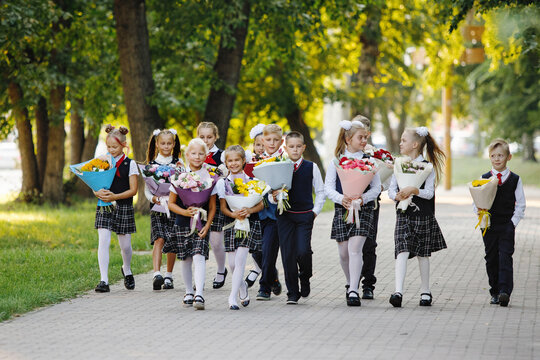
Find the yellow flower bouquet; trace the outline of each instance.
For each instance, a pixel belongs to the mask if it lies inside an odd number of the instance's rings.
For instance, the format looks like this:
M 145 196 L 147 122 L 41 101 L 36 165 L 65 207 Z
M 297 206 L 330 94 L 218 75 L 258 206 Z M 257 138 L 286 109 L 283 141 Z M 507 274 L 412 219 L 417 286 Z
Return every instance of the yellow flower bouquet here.
M 475 205 L 478 209 L 478 222 L 475 228 L 484 229 L 483 234 L 485 233 L 490 224 L 490 215 L 489 210 L 492 205 L 496 195 L 498 185 L 498 181 L 496 177 L 493 176 L 488 179 L 477 179 L 467 184 Z

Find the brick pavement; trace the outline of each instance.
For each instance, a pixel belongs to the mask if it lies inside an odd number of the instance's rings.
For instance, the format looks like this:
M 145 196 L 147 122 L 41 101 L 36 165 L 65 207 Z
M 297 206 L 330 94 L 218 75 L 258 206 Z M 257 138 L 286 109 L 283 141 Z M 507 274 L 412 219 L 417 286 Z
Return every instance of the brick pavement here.
M 345 307 L 344 278 L 339 264 L 336 245 L 329 237 L 332 213 L 323 214 L 317 219 L 313 242 L 314 258 L 314 273 L 311 296 L 296 306 L 285 306 L 286 295 L 275 297 L 269 302 L 253 301 L 247 308 L 234 312 L 227 309 L 227 299 L 230 286 L 230 276 L 224 289 L 211 290 L 211 281 L 216 268 L 213 259 L 208 262 L 206 299 L 207 303 L 205 312 L 181 307 L 183 291 L 179 266 L 175 269 L 176 290 L 152 292 L 150 273 L 136 276 L 137 289 L 129 293 L 121 284 L 112 285 L 110 294 L 88 293 L 75 299 L 39 310 L 0 324 L 0 359 L 62 359 L 66 358 L 139 359 L 166 357 L 172 358 L 271 359 L 275 358 L 322 359 L 388 358 L 419 359 L 429 358 L 452 359 L 540 359 L 540 296 L 538 285 L 540 274 L 540 243 L 536 240 L 540 233 L 540 190 L 526 188 L 528 203 L 525 219 L 520 223 L 516 235 L 516 251 L 514 255 L 515 289 L 508 308 L 490 305 L 483 256 L 483 245 L 470 208 L 470 199 L 464 188 L 457 188 L 449 192 L 437 190 L 437 217 L 447 241 L 448 249 L 433 254 L 431 264 L 431 283 L 434 302 L 431 308 L 418 307 L 420 282 L 417 261 L 410 259 L 402 309 L 392 308 L 387 299 L 394 289 L 393 230 L 395 217 L 391 203 L 382 203 L 379 236 L 376 299 L 371 301 L 364 300 L 360 308 Z M 254 298 L 254 289 L 249 294 Z

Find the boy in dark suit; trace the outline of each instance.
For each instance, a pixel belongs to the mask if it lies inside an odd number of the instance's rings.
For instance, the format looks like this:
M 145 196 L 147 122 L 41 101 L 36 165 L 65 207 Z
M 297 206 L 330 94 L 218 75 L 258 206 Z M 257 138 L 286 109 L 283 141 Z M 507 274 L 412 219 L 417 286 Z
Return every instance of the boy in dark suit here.
M 491 224 L 483 236 L 486 254 L 485 259 L 490 288 L 491 304 L 499 304 L 504 307 L 508 305 L 513 286 L 513 263 L 512 256 L 514 251 L 515 237 L 515 228 L 523 216 L 526 204 L 521 178 L 507 168 L 507 162 L 512 158 L 508 143 L 501 139 L 496 139 L 489 146 L 489 155 L 493 170 L 482 175 L 482 178 L 489 178 L 496 175 L 499 184 L 493 205 L 489 211 L 491 215 Z
M 303 135 L 295 131 L 290 131 L 285 138 L 285 149 L 290 159 L 294 164 L 294 170 L 291 188 L 288 193 L 290 208 L 281 215 L 277 215 L 277 225 L 286 285 L 288 290 L 287 297 L 287 304 L 297 304 L 300 297 L 307 297 L 310 292 L 310 279 L 312 275 L 312 260 L 311 239 L 314 219 L 322 209 L 325 200 L 323 180 L 319 169 L 315 163 L 303 159 L 302 155 L 306 147 Z M 275 202 L 278 191 L 273 191 L 273 199 Z M 313 189 L 315 193 L 315 202 L 312 193 Z M 298 282 L 300 278 L 300 289 Z

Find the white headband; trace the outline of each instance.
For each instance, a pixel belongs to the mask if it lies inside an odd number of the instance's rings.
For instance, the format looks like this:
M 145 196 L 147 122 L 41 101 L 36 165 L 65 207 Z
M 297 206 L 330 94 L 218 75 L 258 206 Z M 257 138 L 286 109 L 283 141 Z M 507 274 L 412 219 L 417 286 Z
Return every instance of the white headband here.
M 171 132 L 175 137 L 177 135 L 177 131 L 176 130 L 171 128 L 172 129 L 163 129 L 165 130 L 155 129 L 153 132 L 153 136 L 157 136 L 163 131 L 167 131 Z
M 263 133 L 263 130 L 265 126 L 264 124 L 258 124 L 251 129 L 250 134 L 250 138 L 253 139 L 254 139 L 259 135 Z
M 429 132 L 427 128 L 423 126 L 421 127 L 416 128 L 416 134 L 422 137 L 426 137 L 427 136 Z
M 340 127 L 347 131 L 351 129 L 353 125 L 359 126 L 359 127 L 363 128 L 365 127 L 363 123 L 357 120 L 350 121 L 348 120 L 341 120 L 339 124 Z

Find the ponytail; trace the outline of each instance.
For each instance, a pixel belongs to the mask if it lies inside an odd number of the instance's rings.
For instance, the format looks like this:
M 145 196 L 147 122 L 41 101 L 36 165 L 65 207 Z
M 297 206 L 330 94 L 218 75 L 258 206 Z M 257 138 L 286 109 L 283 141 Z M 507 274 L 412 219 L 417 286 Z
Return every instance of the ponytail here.
M 152 134 L 150 137 L 146 154 L 146 163 L 148 164 L 155 159 L 156 155 L 156 136 Z
M 419 154 L 424 154 L 424 148 L 426 148 L 426 157 L 429 162 L 433 164 L 433 169 L 434 167 L 436 177 L 435 180 L 436 185 L 440 180 L 442 176 L 444 163 L 445 163 L 446 156 L 433 137 L 426 127 L 422 127 L 418 128 L 411 128 L 404 130 L 411 133 L 415 141 L 419 142 Z
M 175 143 L 172 154 L 173 158 L 179 159 L 180 158 L 181 148 L 180 140 L 177 134 L 175 134 L 175 139 L 174 137 Z

